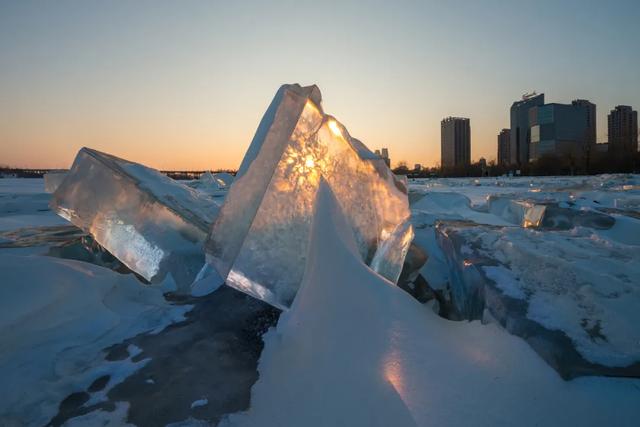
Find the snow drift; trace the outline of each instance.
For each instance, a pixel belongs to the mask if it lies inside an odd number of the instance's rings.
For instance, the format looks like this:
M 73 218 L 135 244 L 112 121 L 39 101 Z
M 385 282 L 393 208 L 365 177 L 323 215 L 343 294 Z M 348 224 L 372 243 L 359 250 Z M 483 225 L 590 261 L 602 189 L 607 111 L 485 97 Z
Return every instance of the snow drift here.
M 452 322 L 440 318 L 400 289 L 371 270 L 361 259 L 356 240 L 337 199 L 326 185 L 321 183 L 317 197 L 304 276 L 298 293 L 289 311 L 282 314 L 277 327 L 265 335 L 265 347 L 260 363 L 260 378 L 253 388 L 250 411 L 229 416 L 222 426 L 407 426 L 422 425 L 454 426 L 571 425 L 627 424 L 640 414 L 637 387 L 640 381 L 603 378 L 586 378 L 565 382 L 537 356 L 525 342 L 504 332 L 495 324 L 483 325 L 478 322 Z

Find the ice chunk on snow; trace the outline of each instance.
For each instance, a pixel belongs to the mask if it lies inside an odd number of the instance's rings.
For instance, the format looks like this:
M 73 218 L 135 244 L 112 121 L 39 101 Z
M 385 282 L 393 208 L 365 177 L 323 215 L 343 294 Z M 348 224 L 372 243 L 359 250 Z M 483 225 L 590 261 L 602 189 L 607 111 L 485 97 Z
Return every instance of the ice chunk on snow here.
M 200 175 L 199 179 L 190 181 L 185 184 L 198 191 L 198 193 L 203 194 L 209 197 L 224 197 L 229 187 L 233 181 L 233 176 L 226 173 L 218 174 L 214 174 L 208 171 Z
M 67 175 L 67 171 L 59 171 L 57 172 L 49 172 L 44 174 L 44 179 L 45 191 L 48 193 L 54 193 Z
M 214 188 L 220 190 L 227 189 L 233 182 L 234 176 L 228 173 L 216 173 L 214 174 L 208 171 L 201 175 L 196 183 L 195 182 L 197 188 L 207 188 L 205 187 Z
M 511 223 L 527 228 L 568 229 L 578 226 L 602 229 L 611 228 L 615 222 L 613 218 L 603 213 L 591 210 L 582 210 L 576 209 L 565 203 L 561 205 L 554 201 L 547 200 L 542 203 L 530 200 L 522 200 L 514 199 L 515 196 L 493 196 L 488 197 L 488 209 L 491 213 L 500 217 Z
M 497 196 L 490 196 L 488 200 L 488 208 L 490 212 L 512 223 L 528 228 L 535 228 L 541 225 L 545 212 L 546 206 L 542 204 L 537 204 L 529 201 L 515 200 L 509 197 Z
M 216 181 L 221 188 L 229 188 L 233 182 L 235 178 L 234 176 L 229 173 L 224 172 L 221 172 L 213 174 L 213 176 Z
M 206 244 L 207 258 L 230 285 L 281 308 L 290 306 L 302 278 L 307 250 L 309 230 L 316 192 L 321 179 L 325 179 L 343 208 L 354 231 L 360 256 L 369 265 L 374 258 L 380 274 L 392 281 L 397 280 L 412 235 L 406 185 L 395 177 L 383 161 L 350 135 L 336 119 L 322 112 L 320 90 L 315 86 L 284 85 L 279 90 L 260 123 Z
M 131 269 L 149 281 L 160 283 L 169 271 L 181 291 L 186 291 L 204 262 L 202 247 L 209 228 L 218 210 L 216 202 L 202 194 L 177 182 L 153 169 L 84 147 L 79 152 L 67 177 L 53 195 L 51 206 L 57 213 L 93 235 L 95 240 Z

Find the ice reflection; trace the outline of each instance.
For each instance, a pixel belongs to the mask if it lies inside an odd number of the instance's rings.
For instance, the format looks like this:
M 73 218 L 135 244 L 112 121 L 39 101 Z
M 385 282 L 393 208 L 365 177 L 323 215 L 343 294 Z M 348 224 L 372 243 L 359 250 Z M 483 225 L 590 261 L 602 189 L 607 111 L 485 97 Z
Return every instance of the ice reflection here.
M 388 354 L 383 363 L 384 378 L 391 383 L 398 394 L 406 404 L 406 398 L 405 381 L 402 368 L 402 361 L 400 353 L 397 349 L 393 348 Z
M 96 241 L 104 247 L 112 248 L 113 254 L 124 264 L 132 270 L 139 272 L 145 279 L 150 280 L 157 274 L 160 268 L 160 264 L 165 255 L 164 251 L 157 246 L 151 243 L 130 224 L 125 224 L 116 217 L 108 217 L 100 219 L 102 221 L 95 221 L 89 231 L 94 237 Z M 128 242 L 123 246 L 121 242 Z

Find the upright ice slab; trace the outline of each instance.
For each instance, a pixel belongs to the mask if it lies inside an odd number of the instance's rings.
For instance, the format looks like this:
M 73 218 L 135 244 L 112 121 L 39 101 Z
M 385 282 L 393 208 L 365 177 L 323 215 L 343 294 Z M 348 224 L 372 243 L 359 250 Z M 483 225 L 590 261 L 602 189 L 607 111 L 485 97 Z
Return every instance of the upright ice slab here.
M 320 90 L 315 86 L 284 85 L 279 89 L 261 121 L 206 244 L 207 259 L 226 280 L 227 284 L 281 308 L 289 306 L 296 293 L 304 271 L 314 200 L 321 178 L 325 179 L 341 205 L 354 232 L 362 260 L 392 282 L 396 281 L 400 273 L 405 255 L 413 236 L 413 230 L 408 222 L 410 215 L 406 185 L 395 177 L 382 160 L 349 134 L 343 125 L 322 111 Z
M 131 269 L 153 283 L 162 281 L 169 272 L 181 291 L 186 291 L 204 262 L 203 244 L 218 209 L 216 202 L 192 189 L 177 182 L 153 169 L 87 148 L 82 148 L 78 153 L 71 169 L 52 197 L 51 206 L 57 213 L 94 236 L 95 240 Z

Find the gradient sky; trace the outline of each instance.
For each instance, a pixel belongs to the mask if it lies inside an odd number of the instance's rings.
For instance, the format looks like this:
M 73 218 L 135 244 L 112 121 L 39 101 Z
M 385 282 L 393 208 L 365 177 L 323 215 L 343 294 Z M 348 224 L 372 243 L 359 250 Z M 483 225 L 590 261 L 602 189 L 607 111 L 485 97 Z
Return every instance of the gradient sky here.
M 266 107 L 281 83 L 317 84 L 323 93 L 323 106 L 371 149 L 388 146 L 394 164 L 401 160 L 432 166 L 440 159 L 440 119 L 451 114 L 471 118 L 472 159 L 496 157 L 496 134 L 509 124 L 508 114 L 511 103 L 527 91 L 545 92 L 547 102 L 565 102 L 585 97 L 598 105 L 598 141 L 607 141 L 606 113 L 618 103 L 640 107 L 640 1 L 544 1 L 388 1 L 384 2 L 314 1 L 259 2 L 243 1 L 146 2 L 142 1 L 0 1 L 0 165 L 27 167 L 69 167 L 79 147 L 88 146 L 161 169 L 200 169 L 237 168 Z

